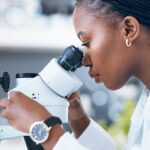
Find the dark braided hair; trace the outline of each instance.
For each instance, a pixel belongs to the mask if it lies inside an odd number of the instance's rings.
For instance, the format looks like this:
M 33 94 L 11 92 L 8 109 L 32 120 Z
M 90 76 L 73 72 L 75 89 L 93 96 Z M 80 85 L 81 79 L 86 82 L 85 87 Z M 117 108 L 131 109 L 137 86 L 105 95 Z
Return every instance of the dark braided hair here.
M 98 13 L 102 14 L 106 16 L 111 16 L 110 18 L 112 18 L 112 16 L 115 16 L 117 15 L 123 18 L 127 16 L 132 16 L 136 18 L 139 22 L 140 23 L 149 28 L 150 28 L 150 0 L 76 0 L 76 6 L 80 6 L 84 5 L 85 7 L 85 8 L 89 9 L 98 14 Z

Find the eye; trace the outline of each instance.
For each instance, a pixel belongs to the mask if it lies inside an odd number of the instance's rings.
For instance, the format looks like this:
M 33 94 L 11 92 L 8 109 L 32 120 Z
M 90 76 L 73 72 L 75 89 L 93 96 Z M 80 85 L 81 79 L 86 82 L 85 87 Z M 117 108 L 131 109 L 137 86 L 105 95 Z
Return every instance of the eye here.
M 89 48 L 90 44 L 89 41 L 86 41 L 82 43 L 81 46 L 85 46 L 85 47 Z

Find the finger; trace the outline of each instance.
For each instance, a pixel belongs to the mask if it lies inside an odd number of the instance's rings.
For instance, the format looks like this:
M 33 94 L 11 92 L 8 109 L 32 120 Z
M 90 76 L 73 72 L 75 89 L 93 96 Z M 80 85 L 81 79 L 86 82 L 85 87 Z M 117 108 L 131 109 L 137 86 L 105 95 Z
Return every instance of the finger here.
M 21 98 L 22 102 L 24 98 L 26 101 L 29 100 L 33 100 L 31 98 L 25 95 L 23 95 L 25 94 L 19 91 L 12 91 L 9 93 L 9 97 L 13 102 L 15 99 L 16 103 L 18 100 L 19 102 Z
M 78 92 L 74 92 L 68 99 L 68 101 L 74 101 L 76 99 L 80 99 L 79 93 Z
M 81 105 L 80 98 L 78 93 L 75 93 L 71 96 L 73 97 L 70 97 L 68 101 L 69 101 L 69 108 L 75 107 L 79 107 Z
M 69 103 L 69 108 L 76 107 L 76 108 L 80 106 L 81 106 L 81 105 L 80 101 L 76 99 L 77 100 L 73 100 L 75 101 Z
M 1 99 L 0 102 L 0 107 L 5 108 L 10 105 L 10 101 L 7 99 Z
M 6 109 L 2 109 L 4 110 L 0 112 L 0 116 L 2 116 L 4 118 L 8 119 L 8 113 Z
M 17 97 L 21 95 L 21 92 L 15 91 L 11 91 L 10 93 L 9 91 L 9 96 L 10 98 Z
M 7 108 L 10 104 L 10 101 L 7 99 L 1 99 L 0 102 L 0 108 L 2 108 L 0 112 L 0 116 L 4 117 L 4 118 L 8 119 L 8 112 Z
M 0 116 L 5 118 L 6 116 L 6 111 L 4 109 L 0 112 Z

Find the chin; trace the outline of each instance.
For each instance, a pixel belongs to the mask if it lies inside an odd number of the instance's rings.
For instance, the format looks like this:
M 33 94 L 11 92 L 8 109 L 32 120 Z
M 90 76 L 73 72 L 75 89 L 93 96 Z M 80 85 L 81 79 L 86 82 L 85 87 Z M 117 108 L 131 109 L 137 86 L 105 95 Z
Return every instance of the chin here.
M 113 90 L 117 90 L 121 88 L 124 84 L 112 84 L 104 83 L 104 84 L 108 89 Z

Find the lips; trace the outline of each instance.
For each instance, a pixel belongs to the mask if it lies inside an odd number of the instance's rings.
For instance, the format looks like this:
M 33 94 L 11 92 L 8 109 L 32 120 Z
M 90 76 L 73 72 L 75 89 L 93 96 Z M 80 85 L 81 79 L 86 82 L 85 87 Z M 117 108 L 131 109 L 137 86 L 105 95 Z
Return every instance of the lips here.
M 95 75 L 91 75 L 90 73 L 91 78 L 94 78 L 96 80 L 94 81 L 98 83 L 102 82 L 101 79 L 101 78 L 100 74 Z
M 89 73 L 90 77 L 95 79 L 95 82 L 99 83 L 102 82 L 101 77 L 101 75 L 99 73 L 93 72 L 90 68 Z
M 102 82 L 101 79 L 100 75 L 97 75 L 93 78 L 95 78 L 95 82 L 99 83 Z

